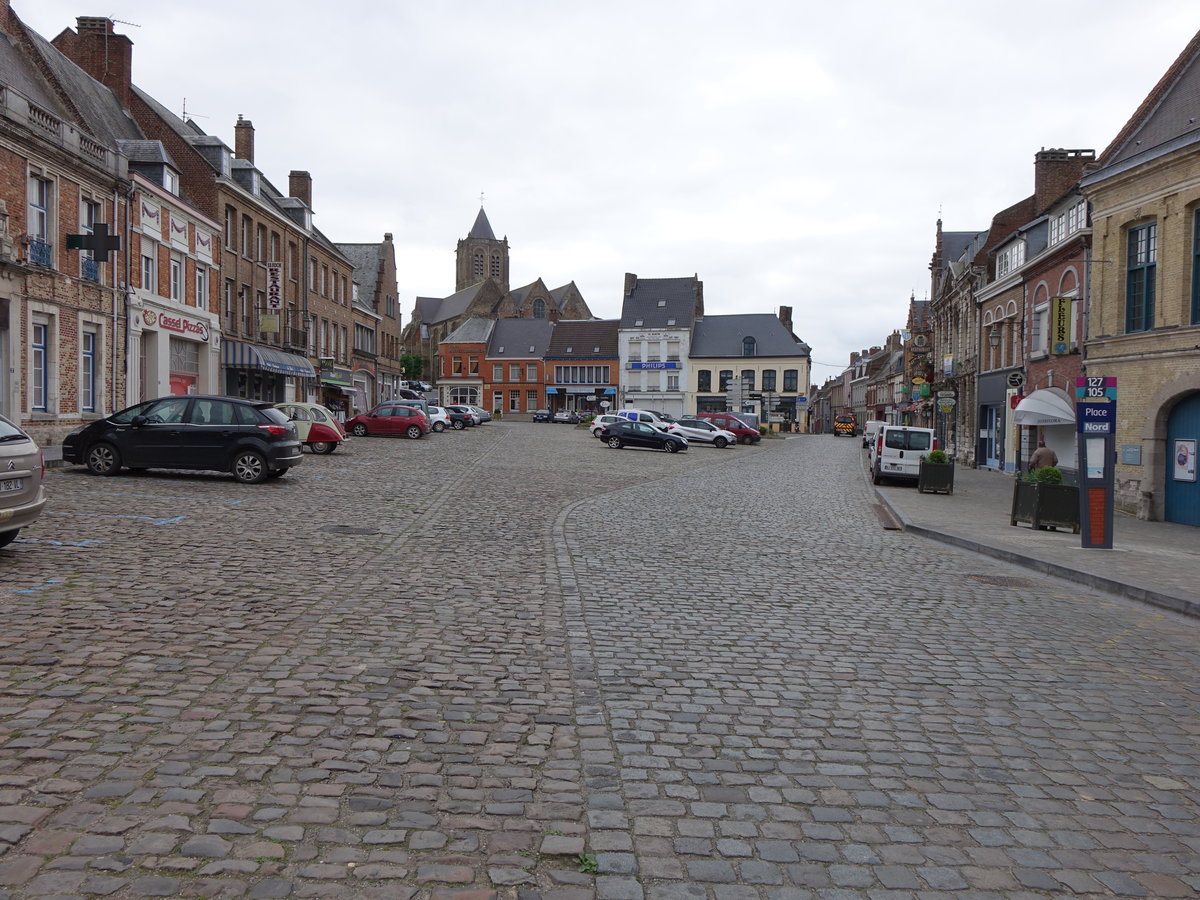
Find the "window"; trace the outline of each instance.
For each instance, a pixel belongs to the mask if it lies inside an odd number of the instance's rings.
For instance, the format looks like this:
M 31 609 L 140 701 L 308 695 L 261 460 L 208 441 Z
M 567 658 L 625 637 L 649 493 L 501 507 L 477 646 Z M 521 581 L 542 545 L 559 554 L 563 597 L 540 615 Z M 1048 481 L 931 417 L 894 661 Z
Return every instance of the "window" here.
M 743 351 L 742 355 L 745 357 L 754 357 L 756 354 L 756 340 L 752 337 L 749 336 L 743 339 Z
M 52 267 L 52 257 L 50 244 L 52 216 L 51 204 L 52 200 L 52 184 L 50 180 L 35 175 L 30 177 L 29 186 L 29 218 L 28 227 L 30 240 L 29 251 L 29 260 L 32 264 L 48 268 Z
M 783 392 L 798 392 L 798 370 L 794 369 L 786 369 L 783 375 Z
M 503 391 L 495 390 L 493 393 L 493 410 L 497 410 L 502 409 L 503 399 Z
M 509 380 L 514 382 L 521 380 L 521 366 L 518 364 L 510 364 L 509 369 Z
M 94 235 L 96 223 L 100 221 L 101 208 L 99 203 L 84 199 L 81 203 L 81 212 L 80 232 L 84 235 Z M 80 260 L 81 276 L 87 280 L 98 281 L 99 277 L 98 267 L 94 249 L 80 250 Z
M 469 356 L 469 369 L 468 371 L 470 375 L 478 375 L 479 373 L 478 365 L 479 361 L 477 356 Z
M 164 188 L 174 195 L 178 195 L 179 191 L 179 177 L 178 173 L 171 169 L 163 167 L 163 179 L 162 183 Z
M 195 271 L 195 286 L 196 290 L 195 299 L 195 305 L 202 309 L 208 309 L 209 304 L 208 291 L 208 272 L 206 267 L 198 264 Z
M 498 382 L 503 380 L 503 364 L 492 364 L 492 381 Z
M 223 300 L 224 306 L 224 315 L 227 325 L 232 326 L 236 318 L 235 295 L 234 281 L 231 279 L 225 279 Z
M 536 364 L 532 363 L 526 365 L 526 381 L 538 381 L 538 368 Z
M 182 302 L 184 295 L 183 279 L 184 275 L 184 263 L 182 258 L 173 254 L 170 263 L 170 299 L 177 301 Z
M 1016 241 L 998 254 L 996 258 L 996 268 L 995 277 L 998 279 L 1007 275 L 1023 265 L 1025 260 L 1025 241 Z
M 1146 331 L 1154 326 L 1156 251 L 1156 222 L 1129 229 L 1126 283 L 1126 332 Z
M 463 373 L 463 361 L 461 356 L 454 356 L 452 362 L 452 373 L 457 376 L 461 376 Z
M 233 207 L 226 205 L 225 212 L 224 245 L 227 250 L 234 250 L 236 246 L 236 213 Z
M 49 325 L 45 322 L 35 322 L 32 327 L 32 336 L 30 352 L 31 378 L 31 409 L 36 412 L 48 412 L 49 366 Z
M 770 369 L 762 371 L 762 391 L 776 391 L 776 370 Z
M 711 370 L 698 370 L 697 390 L 701 392 L 711 392 Z
M 1049 302 L 1043 302 L 1036 305 L 1034 309 L 1034 314 L 1031 325 L 1030 343 L 1031 351 L 1035 354 L 1047 354 L 1049 350 Z
M 534 301 L 533 306 L 533 318 L 545 318 L 546 313 L 545 302 L 539 298 Z
M 733 374 L 732 370 L 722 370 L 719 372 L 718 391 L 722 393 L 727 393 L 730 389 L 730 383 L 733 379 Z
M 261 224 L 257 226 L 256 232 L 255 259 L 259 261 L 264 261 L 267 259 L 266 252 L 266 238 L 267 234 L 265 226 Z
M 477 252 L 473 258 L 473 273 L 476 277 L 483 278 L 485 273 L 485 258 L 483 252 Z
M 510 390 L 508 393 L 509 401 L 509 405 L 508 407 L 510 412 L 516 412 L 520 410 L 519 400 L 520 396 L 520 392 L 517 390 Z
M 241 227 L 241 252 L 243 256 L 249 257 L 252 252 L 252 223 L 250 217 L 243 215 Z
M 676 374 L 669 374 L 667 377 L 667 382 L 666 391 L 676 392 L 679 391 L 680 376 Z
M 153 293 L 157 291 L 157 245 L 143 240 L 144 244 L 141 259 L 141 286 L 143 290 Z
M 493 278 L 501 279 L 502 271 L 502 261 L 499 253 L 493 253 L 491 257 L 491 268 L 490 273 Z
M 98 369 L 97 363 L 98 343 L 96 330 L 92 328 L 86 328 L 81 334 L 80 389 L 80 410 L 87 412 L 94 412 L 96 408 L 97 385 L 96 381 Z
M 525 400 L 526 406 L 526 410 L 535 410 L 537 407 L 538 398 L 536 390 L 527 390 Z
M 678 361 L 680 357 L 680 341 L 667 341 L 667 361 Z
M 1200 207 L 1194 212 L 1193 223 L 1193 249 L 1192 272 L 1191 324 L 1200 324 Z
M 642 345 L 640 341 L 635 340 L 631 340 L 628 345 L 628 354 L 630 362 L 640 362 L 642 358 Z

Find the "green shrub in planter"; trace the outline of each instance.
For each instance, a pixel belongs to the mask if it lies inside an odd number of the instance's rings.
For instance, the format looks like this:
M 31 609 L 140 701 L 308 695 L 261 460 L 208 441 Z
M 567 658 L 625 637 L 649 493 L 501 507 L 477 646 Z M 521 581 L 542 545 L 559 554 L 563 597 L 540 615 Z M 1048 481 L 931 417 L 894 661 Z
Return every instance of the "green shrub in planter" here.
M 1047 484 L 1061 484 L 1063 479 L 1062 473 L 1060 469 L 1054 466 L 1046 466 L 1035 470 L 1032 474 L 1038 483 Z
M 936 464 L 943 464 L 949 461 L 945 452 L 938 449 L 936 449 L 929 452 L 925 458 L 931 463 Z
M 943 450 L 934 450 L 921 457 L 918 472 L 918 493 L 941 493 L 952 494 L 954 485 L 954 466 Z

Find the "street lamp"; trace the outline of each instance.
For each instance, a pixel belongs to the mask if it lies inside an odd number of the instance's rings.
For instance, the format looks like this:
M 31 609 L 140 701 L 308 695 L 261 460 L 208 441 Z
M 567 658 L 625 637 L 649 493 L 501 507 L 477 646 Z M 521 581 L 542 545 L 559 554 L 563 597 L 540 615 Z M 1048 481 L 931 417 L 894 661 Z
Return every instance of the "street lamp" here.
M 994 323 L 988 335 L 988 341 L 991 347 L 995 349 L 999 347 L 1001 342 L 1001 334 L 997 326 Z

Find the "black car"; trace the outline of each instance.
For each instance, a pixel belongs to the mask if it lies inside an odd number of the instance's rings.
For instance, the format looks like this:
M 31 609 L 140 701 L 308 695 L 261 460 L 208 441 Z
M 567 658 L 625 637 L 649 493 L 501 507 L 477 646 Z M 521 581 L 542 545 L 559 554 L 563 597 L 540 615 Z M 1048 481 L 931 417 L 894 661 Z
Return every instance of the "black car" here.
M 610 423 L 603 428 L 598 436 L 603 441 L 611 448 L 620 449 L 627 447 L 639 447 L 663 450 L 673 453 L 688 450 L 688 440 L 675 435 L 666 433 L 645 422 L 621 421 Z
M 551 411 L 544 409 L 540 409 L 533 412 L 532 422 L 542 422 L 549 423 L 551 420 Z
M 228 397 L 197 395 L 174 395 L 138 404 L 70 432 L 61 444 L 64 461 L 85 466 L 94 474 L 112 476 L 125 467 L 135 471 L 150 468 L 223 471 L 232 473 L 238 481 L 249 484 L 280 476 L 303 460 L 296 430 L 286 415 L 270 402 Z

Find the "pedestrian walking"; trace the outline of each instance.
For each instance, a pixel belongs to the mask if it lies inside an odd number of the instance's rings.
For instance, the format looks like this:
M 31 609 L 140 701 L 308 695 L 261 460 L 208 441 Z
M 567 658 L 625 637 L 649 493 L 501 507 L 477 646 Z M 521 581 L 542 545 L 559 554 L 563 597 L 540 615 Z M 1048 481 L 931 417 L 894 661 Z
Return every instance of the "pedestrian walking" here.
M 1052 448 L 1047 447 L 1044 440 L 1039 440 L 1038 447 L 1030 457 L 1028 468 L 1030 472 L 1046 466 L 1056 466 L 1058 462 L 1058 456 Z

